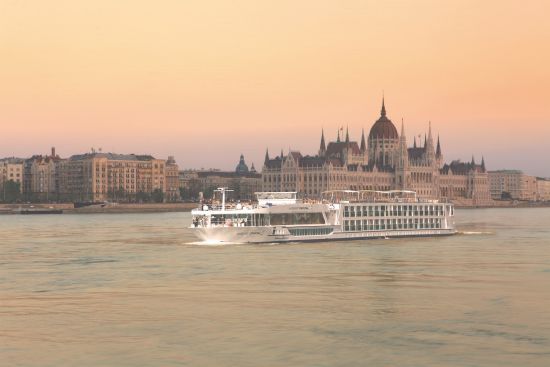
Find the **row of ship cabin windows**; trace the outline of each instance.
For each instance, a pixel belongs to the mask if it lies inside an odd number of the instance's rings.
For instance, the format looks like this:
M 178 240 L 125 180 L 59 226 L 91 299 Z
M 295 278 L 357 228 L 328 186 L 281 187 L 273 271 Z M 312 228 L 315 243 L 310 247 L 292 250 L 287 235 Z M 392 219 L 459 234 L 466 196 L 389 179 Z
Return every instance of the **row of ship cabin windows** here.
M 409 218 L 403 219 L 386 219 L 364 220 L 344 220 L 344 231 L 352 232 L 353 231 L 387 230 L 412 229 L 442 229 L 442 218 L 417 218 L 415 219 Z
M 373 206 L 344 206 L 344 212 L 343 214 L 345 218 L 354 217 L 368 217 L 376 216 L 374 217 L 395 216 L 444 216 L 444 207 L 441 205 L 375 205 Z M 453 215 L 451 207 L 449 215 Z
M 327 235 L 333 232 L 333 228 L 290 228 L 288 229 L 290 234 L 296 236 L 314 236 Z

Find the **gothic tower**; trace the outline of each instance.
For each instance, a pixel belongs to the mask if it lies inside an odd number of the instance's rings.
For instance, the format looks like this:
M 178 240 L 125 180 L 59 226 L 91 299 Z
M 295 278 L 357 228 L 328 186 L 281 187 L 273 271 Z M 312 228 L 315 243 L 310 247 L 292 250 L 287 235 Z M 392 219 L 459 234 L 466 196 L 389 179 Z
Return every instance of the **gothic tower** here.
M 408 176 L 410 175 L 409 170 L 409 162 L 408 151 L 405 132 L 403 119 L 402 121 L 401 128 L 401 132 L 399 137 L 399 141 L 398 148 L 395 153 L 395 158 L 396 188 L 401 189 L 406 189 L 408 186 L 409 180 Z
M 322 133 L 320 145 L 319 152 L 318 154 L 320 157 L 324 157 L 326 152 L 326 147 L 324 135 L 324 130 L 323 128 Z

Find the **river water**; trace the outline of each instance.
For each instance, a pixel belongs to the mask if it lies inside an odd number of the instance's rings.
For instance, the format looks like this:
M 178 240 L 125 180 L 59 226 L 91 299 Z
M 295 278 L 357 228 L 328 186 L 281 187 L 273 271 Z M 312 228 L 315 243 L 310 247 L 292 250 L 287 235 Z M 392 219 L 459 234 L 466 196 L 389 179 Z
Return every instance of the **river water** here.
M 188 228 L 190 213 L 24 216 L 0 215 L 0 366 L 10 366 L 550 366 L 550 209 L 513 209 L 457 210 L 457 225 L 462 234 L 441 238 L 400 239 L 275 245 L 234 245 L 216 246 L 196 244 Z

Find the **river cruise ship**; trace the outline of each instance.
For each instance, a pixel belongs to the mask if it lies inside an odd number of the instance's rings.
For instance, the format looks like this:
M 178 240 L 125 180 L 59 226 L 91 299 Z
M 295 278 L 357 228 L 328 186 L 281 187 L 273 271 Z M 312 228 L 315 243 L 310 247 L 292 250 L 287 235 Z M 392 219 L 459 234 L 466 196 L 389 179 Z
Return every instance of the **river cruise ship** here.
M 452 235 L 456 233 L 454 222 L 454 204 L 435 200 L 420 200 L 413 191 L 356 191 L 344 190 L 324 192 L 319 200 L 297 199 L 297 192 L 256 192 L 257 203 L 251 204 L 240 203 L 232 204 L 226 203 L 226 192 L 231 191 L 221 187 L 215 191 L 221 195 L 221 201 L 217 204 L 204 204 L 200 208 L 192 210 L 192 221 L 191 228 L 200 240 L 210 242 L 247 243 L 267 243 L 364 239 L 403 237 Z

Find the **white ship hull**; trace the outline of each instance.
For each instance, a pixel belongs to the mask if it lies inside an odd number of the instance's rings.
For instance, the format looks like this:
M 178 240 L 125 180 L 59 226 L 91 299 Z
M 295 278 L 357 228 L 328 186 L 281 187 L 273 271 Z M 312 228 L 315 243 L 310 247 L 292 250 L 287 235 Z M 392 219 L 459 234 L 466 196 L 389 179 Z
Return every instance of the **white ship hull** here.
M 274 243 L 297 242 L 340 241 L 347 240 L 359 240 L 389 238 L 414 237 L 420 237 L 443 236 L 457 234 L 455 229 L 390 230 L 350 232 L 336 232 L 326 235 L 308 235 L 298 236 L 282 233 L 287 232 L 284 228 L 262 227 L 222 227 L 218 228 L 193 228 L 194 234 L 202 241 L 210 243 Z M 274 230 L 280 234 L 274 234 Z

